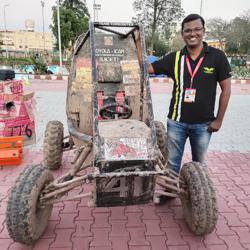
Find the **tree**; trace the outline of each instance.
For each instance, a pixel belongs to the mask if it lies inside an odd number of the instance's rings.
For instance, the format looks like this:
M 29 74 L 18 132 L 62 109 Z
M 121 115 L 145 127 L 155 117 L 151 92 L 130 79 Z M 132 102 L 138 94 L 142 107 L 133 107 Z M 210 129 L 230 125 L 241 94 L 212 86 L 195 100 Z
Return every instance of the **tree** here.
M 250 10 L 248 10 L 242 15 L 233 19 L 230 23 L 229 26 L 227 40 L 227 45 L 226 47 L 228 52 L 235 52 L 235 48 L 237 48 L 237 53 L 244 54 L 250 54 Z
M 180 50 L 184 47 L 185 43 L 184 42 L 181 34 L 181 30 L 177 31 L 179 32 L 176 32 L 172 39 L 171 44 L 171 50 L 174 51 Z
M 222 19 L 220 18 L 211 18 L 213 19 L 209 19 L 207 25 L 207 30 L 206 35 L 207 33 L 207 38 L 218 40 L 221 45 L 226 40 L 228 32 L 228 23 Z
M 136 16 L 137 21 L 141 21 L 144 25 L 145 33 L 148 38 L 149 42 L 149 47 L 155 50 L 155 41 L 158 32 L 163 37 L 169 32 L 171 33 L 176 26 L 176 22 L 179 21 L 183 14 L 183 10 L 181 7 L 181 0 L 136 0 L 133 4 L 134 8 L 136 12 Z
M 80 0 L 64 0 L 62 3 L 62 7 L 63 5 L 66 9 L 70 9 L 73 10 L 73 11 L 77 16 L 78 17 L 80 18 L 86 15 L 89 17 L 89 14 L 85 1 L 84 2 Z
M 62 49 L 63 51 L 71 46 L 75 41 L 79 35 L 87 31 L 88 29 L 89 14 L 86 5 L 82 2 L 77 0 L 73 1 L 67 1 L 65 0 L 60 8 L 60 21 L 61 35 L 61 39 Z M 58 40 L 57 11 L 57 7 L 53 5 L 52 10 L 53 14 L 52 15 L 52 19 L 53 23 L 50 27 L 56 39 L 56 45 L 58 48 Z

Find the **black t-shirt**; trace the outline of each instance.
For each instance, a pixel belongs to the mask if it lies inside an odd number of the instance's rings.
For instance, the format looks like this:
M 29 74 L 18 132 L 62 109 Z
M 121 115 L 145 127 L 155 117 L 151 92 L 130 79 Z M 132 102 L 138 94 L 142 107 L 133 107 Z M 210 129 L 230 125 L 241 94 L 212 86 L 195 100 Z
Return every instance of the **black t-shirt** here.
M 171 53 L 165 56 L 161 59 L 151 64 L 152 65 L 156 74 L 165 74 L 174 80 L 174 84 L 172 93 L 172 97 L 169 109 L 168 118 L 173 120 L 191 124 L 200 123 L 211 121 L 214 119 L 214 108 L 215 104 L 217 83 L 231 77 L 231 69 L 228 61 L 224 53 L 220 50 L 209 46 L 204 41 L 204 46 L 202 51 L 198 58 L 194 61 L 189 57 L 187 49 L 185 46 L 181 51 Z M 184 102 L 185 90 L 190 87 L 191 81 L 191 77 L 187 67 L 185 57 L 188 56 L 193 73 L 200 58 L 204 56 L 204 58 L 194 78 L 192 88 L 196 90 L 195 101 L 190 103 Z

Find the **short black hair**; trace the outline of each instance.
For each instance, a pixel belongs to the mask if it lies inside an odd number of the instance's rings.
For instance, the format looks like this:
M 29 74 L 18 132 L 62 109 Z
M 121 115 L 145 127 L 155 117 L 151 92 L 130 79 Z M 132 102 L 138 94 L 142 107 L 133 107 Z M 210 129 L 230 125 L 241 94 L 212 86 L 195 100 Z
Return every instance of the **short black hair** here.
M 205 22 L 202 16 L 201 16 L 197 14 L 191 14 L 187 16 L 183 19 L 181 26 L 182 26 L 182 30 L 183 30 L 184 24 L 195 20 L 200 19 L 202 23 L 204 29 L 205 25 Z

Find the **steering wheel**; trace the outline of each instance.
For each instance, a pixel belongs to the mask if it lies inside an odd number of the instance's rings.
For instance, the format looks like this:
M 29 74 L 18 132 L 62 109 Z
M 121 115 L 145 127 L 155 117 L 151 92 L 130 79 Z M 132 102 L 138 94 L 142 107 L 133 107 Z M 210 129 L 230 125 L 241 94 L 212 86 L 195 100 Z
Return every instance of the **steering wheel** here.
M 100 108 L 99 113 L 100 116 L 104 119 L 115 119 L 117 114 L 118 119 L 126 119 L 130 118 L 132 114 L 132 110 L 129 106 L 124 104 L 110 103 L 111 104 L 107 104 Z M 123 111 L 119 111 L 115 109 L 118 107 L 125 109 Z

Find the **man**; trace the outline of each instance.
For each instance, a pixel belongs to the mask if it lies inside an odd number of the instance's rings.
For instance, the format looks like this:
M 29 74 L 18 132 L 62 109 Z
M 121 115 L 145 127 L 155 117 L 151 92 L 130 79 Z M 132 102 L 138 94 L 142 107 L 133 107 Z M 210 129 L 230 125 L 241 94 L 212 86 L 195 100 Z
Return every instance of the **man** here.
M 148 74 L 165 74 L 173 79 L 174 83 L 171 102 L 169 109 L 167 125 L 167 142 L 168 164 L 170 168 L 179 173 L 186 140 L 189 137 L 191 148 L 193 161 L 203 162 L 208 147 L 212 132 L 217 132 L 220 128 L 222 124 L 229 100 L 231 91 L 231 84 L 230 80 L 231 74 L 231 70 L 225 54 L 221 51 L 215 48 L 208 46 L 203 40 L 205 32 L 205 23 L 203 18 L 196 14 L 190 14 L 182 21 L 182 37 L 186 45 L 182 50 L 166 55 L 161 59 L 148 65 Z M 219 82 L 221 91 L 218 110 L 216 116 L 214 116 L 214 110 L 216 95 L 217 82 Z

